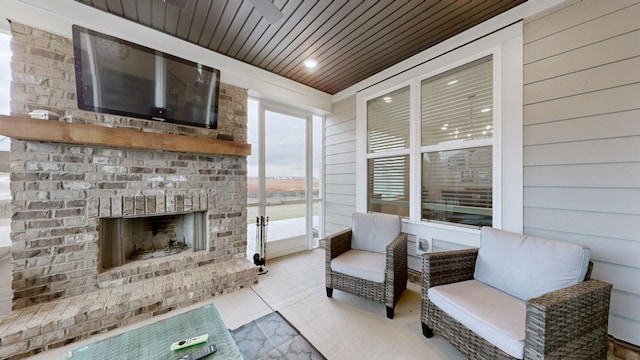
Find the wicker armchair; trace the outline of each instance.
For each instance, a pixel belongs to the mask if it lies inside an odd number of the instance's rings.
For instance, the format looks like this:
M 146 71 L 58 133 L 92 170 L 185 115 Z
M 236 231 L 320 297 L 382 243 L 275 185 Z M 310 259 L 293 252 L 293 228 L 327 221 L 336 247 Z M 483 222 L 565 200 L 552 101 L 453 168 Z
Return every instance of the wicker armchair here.
M 590 262 L 585 281 L 526 300 L 526 318 L 524 348 L 524 359 L 606 359 L 609 304 L 612 285 L 601 281 L 590 279 L 592 263 Z M 422 276 L 422 302 L 421 317 L 423 336 L 430 338 L 434 331 L 446 339 L 462 353 L 470 359 L 516 359 L 495 346 L 466 327 L 431 302 L 428 296 L 428 290 L 435 286 L 459 282 L 474 279 L 474 270 L 479 249 L 468 249 L 424 254 Z
M 331 236 L 326 239 L 326 292 L 328 297 L 332 297 L 333 289 L 337 289 L 370 300 L 386 305 L 387 318 L 393 319 L 395 306 L 406 287 L 408 275 L 407 266 L 407 234 L 400 233 L 400 217 L 383 214 L 367 214 L 355 213 L 354 218 L 354 226 Z M 348 258 L 350 252 L 359 251 L 357 246 L 354 250 L 352 240 L 355 236 L 354 231 L 363 230 L 370 236 L 378 236 L 385 233 L 389 234 L 388 221 L 397 222 L 398 230 L 396 234 L 389 238 L 388 243 L 384 248 L 384 262 L 380 271 L 384 273 L 383 281 L 374 281 L 337 271 L 332 268 L 332 261 L 342 255 Z M 355 222 L 362 221 L 363 217 L 367 223 L 356 227 Z M 358 268 L 357 263 L 352 266 Z

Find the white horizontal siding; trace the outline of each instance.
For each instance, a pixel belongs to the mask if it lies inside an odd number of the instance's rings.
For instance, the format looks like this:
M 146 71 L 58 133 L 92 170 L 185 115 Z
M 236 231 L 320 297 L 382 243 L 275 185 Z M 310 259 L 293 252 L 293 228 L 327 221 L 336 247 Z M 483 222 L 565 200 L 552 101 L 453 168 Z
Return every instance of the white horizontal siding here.
M 564 11 L 561 4 L 558 8 L 551 10 L 547 13 L 536 16 L 531 20 L 527 22 L 527 28 L 523 36 L 525 43 L 529 43 L 566 30 L 585 23 L 595 18 L 603 16 L 637 4 L 637 0 L 624 0 L 608 1 L 592 0 L 588 6 L 576 11 L 575 8 L 571 9 L 576 1 L 566 1 L 567 5 L 568 11 Z
M 592 6 L 601 0 L 585 0 L 581 5 L 575 1 L 573 5 L 562 11 L 566 13 L 582 11 L 575 24 L 566 23 L 563 16 L 559 16 L 552 19 L 547 17 L 525 24 L 526 28 L 535 23 L 539 27 L 545 24 L 555 23 L 555 27 L 548 27 L 556 32 L 549 32 L 546 36 L 536 39 L 526 35 L 527 29 L 525 29 L 525 46 L 524 52 L 526 64 L 537 61 L 599 42 L 607 40 L 626 33 L 638 30 L 638 20 L 640 16 L 640 4 L 636 1 L 628 1 L 626 7 L 611 6 L 605 7 L 601 6 L 591 9 Z
M 638 104 L 638 98 L 640 98 L 640 84 L 636 84 L 573 96 L 559 98 L 552 100 L 528 105 L 524 107 L 524 124 L 528 125 L 576 118 L 596 115 L 601 114 L 608 114 L 622 111 L 637 110 Z M 527 85 L 525 85 L 525 100 L 527 91 Z
M 552 11 L 525 22 L 524 31 L 524 227 L 527 234 L 576 242 L 590 247 L 594 264 L 593 277 L 614 284 L 608 332 L 615 337 L 640 346 L 640 226 L 640 134 L 640 21 L 640 0 L 603 1 L 593 0 L 577 1 L 573 0 Z
M 327 135 L 326 138 L 326 142 L 325 142 L 327 146 L 336 145 L 347 143 L 350 143 L 354 138 L 355 140 L 355 130 L 351 130 L 346 132 L 333 134 L 334 135 Z
M 355 140 L 354 142 L 348 141 L 350 142 L 338 143 L 333 142 L 329 145 L 325 144 L 326 155 L 330 156 L 331 155 L 345 154 L 355 152 L 356 148 Z M 329 140 L 326 136 L 324 140 Z
M 324 172 L 325 176 L 324 193 L 324 227 L 326 235 L 330 235 L 351 226 L 351 216 L 356 208 L 356 173 L 356 97 L 352 96 L 333 105 L 332 113 L 326 116 L 325 125 L 325 151 Z
M 525 160 L 524 162 L 525 166 L 550 165 L 600 164 L 615 163 L 636 162 L 640 161 L 640 152 L 638 148 L 638 136 L 630 136 L 628 137 L 623 137 L 582 141 L 527 146 L 524 153 Z
M 340 225 L 343 229 L 351 226 L 351 217 L 353 213 L 353 205 L 349 204 L 350 205 L 332 204 L 331 207 L 331 213 L 326 216 L 332 215 L 332 219 L 331 219 L 334 224 Z
M 551 100 L 558 98 L 572 96 L 605 89 L 618 87 L 626 85 L 631 85 L 640 81 L 640 57 L 636 56 L 585 70 L 568 74 L 529 84 L 525 99 L 525 105 Z
M 629 319 L 635 318 L 635 314 L 640 313 L 640 300 L 637 295 L 625 292 L 619 291 L 612 294 L 611 302 L 612 306 L 616 311 L 616 315 Z
M 325 184 L 330 185 L 338 184 L 341 185 L 354 185 L 355 183 L 355 173 L 353 174 L 326 174 L 326 177 Z M 325 191 L 325 193 L 332 193 L 329 191 Z
M 597 264 L 599 266 L 594 266 L 592 274 L 592 277 L 615 284 L 616 292 L 622 292 L 636 295 L 640 293 L 640 273 L 640 269 L 627 266 L 621 266 L 617 264 L 607 263 L 602 262 Z M 621 310 L 613 309 L 612 313 L 631 313 L 627 310 Z M 636 312 L 630 315 L 632 319 L 637 320 L 640 315 L 640 313 Z
M 344 120 L 341 122 L 333 122 L 330 127 L 327 127 L 325 135 L 328 137 L 339 134 L 352 132 L 356 130 L 356 123 L 352 121 L 343 121 L 346 119 L 356 119 L 356 114 L 355 109 L 343 109 L 339 107 L 336 109 L 338 110 L 342 109 L 340 113 L 340 119 Z M 335 120 L 339 119 L 333 118 Z M 332 114 L 335 116 L 336 114 Z
M 352 206 L 355 202 L 355 195 L 350 195 L 330 194 L 326 194 L 325 199 L 325 201 L 332 204 L 348 206 Z
M 601 187 L 606 188 L 637 188 L 640 177 L 640 166 L 634 166 L 627 163 L 615 163 L 613 164 L 588 164 L 549 166 L 525 166 L 524 173 L 524 181 L 525 187 L 530 186 L 592 187 L 595 188 Z
M 529 187 L 525 189 L 525 206 L 531 208 L 542 208 L 597 212 L 601 211 L 613 213 L 619 213 L 640 215 L 640 201 L 629 201 L 629 199 L 640 199 L 640 189 L 636 188 L 589 188 L 571 187 L 567 188 L 561 187 Z
M 533 145 L 586 140 L 610 138 L 616 138 L 628 136 L 636 136 L 640 135 L 640 110 L 632 110 L 584 117 L 555 122 L 529 125 L 525 133 L 524 142 L 524 146 Z
M 528 64 L 524 70 L 524 82 L 530 84 L 539 81 L 579 71 L 629 58 L 635 56 L 640 50 L 640 31 L 634 31 L 632 32 L 623 34 L 604 41 L 580 48 L 548 58 Z
M 618 213 L 580 211 L 570 210 L 561 210 L 545 208 L 537 208 L 525 207 L 525 227 L 529 228 L 553 230 L 559 233 L 565 232 L 568 233 L 591 235 L 606 238 L 622 239 L 636 242 L 636 246 L 640 246 L 640 227 L 636 226 L 640 221 L 640 215 L 633 215 Z M 597 253 L 592 256 L 598 257 Z
M 339 194 L 346 195 L 350 195 L 355 194 L 356 185 L 352 184 L 333 184 L 332 187 L 332 194 L 336 194 L 341 195 Z
M 329 165 L 340 164 L 349 163 L 353 163 L 357 160 L 356 159 L 355 153 L 351 152 L 347 152 L 349 153 L 341 153 L 337 154 L 329 155 L 325 157 L 325 164 Z
M 343 162 L 345 163 L 333 164 L 326 164 L 325 168 L 325 172 L 326 171 L 332 174 L 349 174 L 353 172 L 353 163 Z

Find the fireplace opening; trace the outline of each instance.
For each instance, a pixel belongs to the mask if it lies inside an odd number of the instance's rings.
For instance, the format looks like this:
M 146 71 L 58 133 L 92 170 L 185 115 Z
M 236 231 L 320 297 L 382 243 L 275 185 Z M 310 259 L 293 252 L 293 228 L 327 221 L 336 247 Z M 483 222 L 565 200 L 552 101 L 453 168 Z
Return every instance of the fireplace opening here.
M 175 214 L 110 218 L 101 218 L 100 223 L 99 238 L 100 268 L 104 270 L 123 265 L 133 261 L 157 258 L 178 254 L 185 251 L 195 251 L 206 250 L 206 212 L 197 212 Z

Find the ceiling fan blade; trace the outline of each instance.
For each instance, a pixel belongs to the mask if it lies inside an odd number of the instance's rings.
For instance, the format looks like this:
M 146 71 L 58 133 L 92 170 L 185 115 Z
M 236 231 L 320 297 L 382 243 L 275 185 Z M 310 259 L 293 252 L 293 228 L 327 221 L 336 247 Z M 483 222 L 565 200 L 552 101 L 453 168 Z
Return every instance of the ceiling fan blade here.
M 265 20 L 271 24 L 273 24 L 280 20 L 283 16 L 282 12 L 269 0 L 249 0 L 253 5 L 258 12 L 261 13 Z
M 164 0 L 165 3 L 168 4 L 181 8 L 183 8 L 186 4 L 186 0 Z

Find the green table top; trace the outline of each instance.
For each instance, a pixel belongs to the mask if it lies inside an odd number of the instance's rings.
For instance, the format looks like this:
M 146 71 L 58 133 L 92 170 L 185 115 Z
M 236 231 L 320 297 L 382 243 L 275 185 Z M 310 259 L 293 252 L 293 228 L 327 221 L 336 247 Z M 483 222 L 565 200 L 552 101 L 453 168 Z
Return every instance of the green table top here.
M 74 349 L 65 356 L 64 360 L 101 359 L 134 359 L 173 360 L 207 345 L 215 344 L 218 350 L 204 359 L 243 359 L 229 331 L 226 327 L 214 305 L 209 304 L 202 307 L 114 336 Z M 208 342 L 171 352 L 170 347 L 174 342 L 205 334 L 209 334 Z

